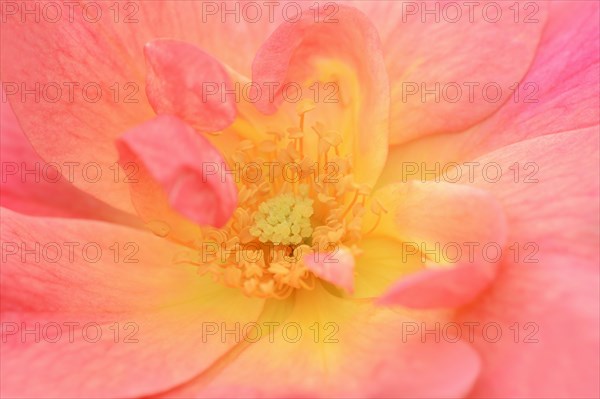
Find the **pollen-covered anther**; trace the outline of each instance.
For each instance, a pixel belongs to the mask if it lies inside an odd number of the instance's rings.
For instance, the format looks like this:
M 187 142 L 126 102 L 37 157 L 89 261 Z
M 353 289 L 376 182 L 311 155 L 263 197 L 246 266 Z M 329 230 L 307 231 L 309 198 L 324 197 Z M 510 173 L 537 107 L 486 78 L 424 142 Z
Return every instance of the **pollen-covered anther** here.
M 254 224 L 250 229 L 250 234 L 259 239 L 260 242 L 281 245 L 298 245 L 305 239 L 311 237 L 313 231 L 310 219 L 314 212 L 313 207 L 313 200 L 306 197 L 308 187 L 302 186 L 300 189 L 300 195 L 289 193 L 279 195 L 260 204 L 254 216 Z

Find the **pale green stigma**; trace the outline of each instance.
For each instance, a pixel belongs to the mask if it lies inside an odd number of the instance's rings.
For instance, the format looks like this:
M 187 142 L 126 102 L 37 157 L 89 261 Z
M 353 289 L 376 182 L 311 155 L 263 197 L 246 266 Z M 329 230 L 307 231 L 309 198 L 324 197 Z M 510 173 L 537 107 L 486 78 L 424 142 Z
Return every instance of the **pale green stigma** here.
M 311 237 L 313 230 L 311 225 L 310 218 L 314 214 L 313 204 L 313 200 L 306 198 L 308 187 L 303 185 L 299 188 L 300 195 L 288 193 L 279 195 L 260 204 L 254 215 L 254 224 L 250 229 L 250 233 L 264 243 L 270 242 L 279 245 L 296 245 L 301 243 L 303 239 Z

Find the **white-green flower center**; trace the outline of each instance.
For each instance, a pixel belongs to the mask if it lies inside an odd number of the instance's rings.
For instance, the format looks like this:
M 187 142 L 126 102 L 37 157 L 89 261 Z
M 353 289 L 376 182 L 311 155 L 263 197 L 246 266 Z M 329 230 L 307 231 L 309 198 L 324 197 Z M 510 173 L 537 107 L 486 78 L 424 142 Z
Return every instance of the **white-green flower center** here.
M 310 219 L 314 212 L 312 199 L 307 198 L 308 186 L 301 186 L 299 191 L 300 195 L 290 193 L 282 194 L 263 202 L 259 205 L 258 210 L 254 215 L 254 223 L 249 232 L 263 243 L 272 243 L 278 245 L 297 245 L 303 242 L 303 240 L 311 237 L 313 230 Z

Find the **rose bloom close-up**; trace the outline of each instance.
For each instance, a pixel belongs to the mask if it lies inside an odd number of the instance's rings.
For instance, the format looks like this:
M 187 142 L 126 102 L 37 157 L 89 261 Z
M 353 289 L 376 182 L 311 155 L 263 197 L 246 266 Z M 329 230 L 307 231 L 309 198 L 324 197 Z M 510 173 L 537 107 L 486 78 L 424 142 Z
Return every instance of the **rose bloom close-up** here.
M 68 1 L 1 1 L 1 138 L 0 397 L 9 398 L 600 398 L 600 204 L 599 1 L 212 1 L 176 0 Z

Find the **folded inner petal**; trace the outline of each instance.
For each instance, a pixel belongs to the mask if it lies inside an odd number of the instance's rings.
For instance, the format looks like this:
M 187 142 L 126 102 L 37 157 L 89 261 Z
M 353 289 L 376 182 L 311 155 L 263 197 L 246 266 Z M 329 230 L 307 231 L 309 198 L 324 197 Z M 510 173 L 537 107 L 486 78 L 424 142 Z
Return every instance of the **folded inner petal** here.
M 172 114 L 185 121 L 193 127 L 202 132 L 213 132 L 221 130 L 231 124 L 235 118 L 236 110 L 235 103 L 231 98 L 209 95 L 214 92 L 232 92 L 232 83 L 223 66 L 215 59 L 200 49 L 193 45 L 183 42 L 165 39 L 158 39 L 147 43 L 144 48 L 147 66 L 146 91 L 150 103 L 158 115 L 165 114 Z
M 432 182 L 424 183 L 414 181 L 406 184 L 399 183 L 384 187 L 373 195 L 390 211 L 382 219 L 374 233 L 400 240 L 404 255 L 420 255 L 425 267 L 415 273 L 400 279 L 380 298 L 380 303 L 420 308 L 443 308 L 460 306 L 471 301 L 487 288 L 496 275 L 496 269 L 506 243 L 507 225 L 503 210 L 498 201 L 489 192 L 464 185 Z
M 330 131 L 332 138 L 326 144 L 352 156 L 357 180 L 363 183 L 374 184 L 384 163 L 387 152 L 389 101 L 388 83 L 379 40 L 376 29 L 364 15 L 354 8 L 343 5 L 336 5 L 335 19 L 327 23 L 316 22 L 311 11 L 306 9 L 299 21 L 282 23 L 260 48 L 253 63 L 252 81 L 261 88 L 271 85 L 272 95 L 261 95 L 255 104 L 263 113 L 273 113 L 279 106 L 301 114 L 300 130 L 307 130 L 305 145 L 315 161 L 321 161 L 317 136 L 326 136 Z M 328 16 L 330 6 L 321 5 L 319 11 Z M 314 103 L 307 108 L 303 103 Z
M 131 181 L 132 200 L 140 207 L 141 213 L 151 213 L 154 208 L 161 210 L 167 205 L 191 221 L 200 225 L 223 226 L 228 220 L 237 206 L 237 191 L 233 178 L 222 173 L 224 161 L 216 148 L 206 139 L 189 126 L 174 116 L 162 115 L 125 133 L 117 142 L 120 154 L 120 162 L 122 166 L 133 165 L 145 171 Z M 145 188 L 154 181 L 162 190 L 150 194 Z M 143 216 L 149 219 L 164 216 L 159 214 Z M 169 224 L 170 220 L 161 220 Z M 168 203 L 161 202 L 166 198 Z

